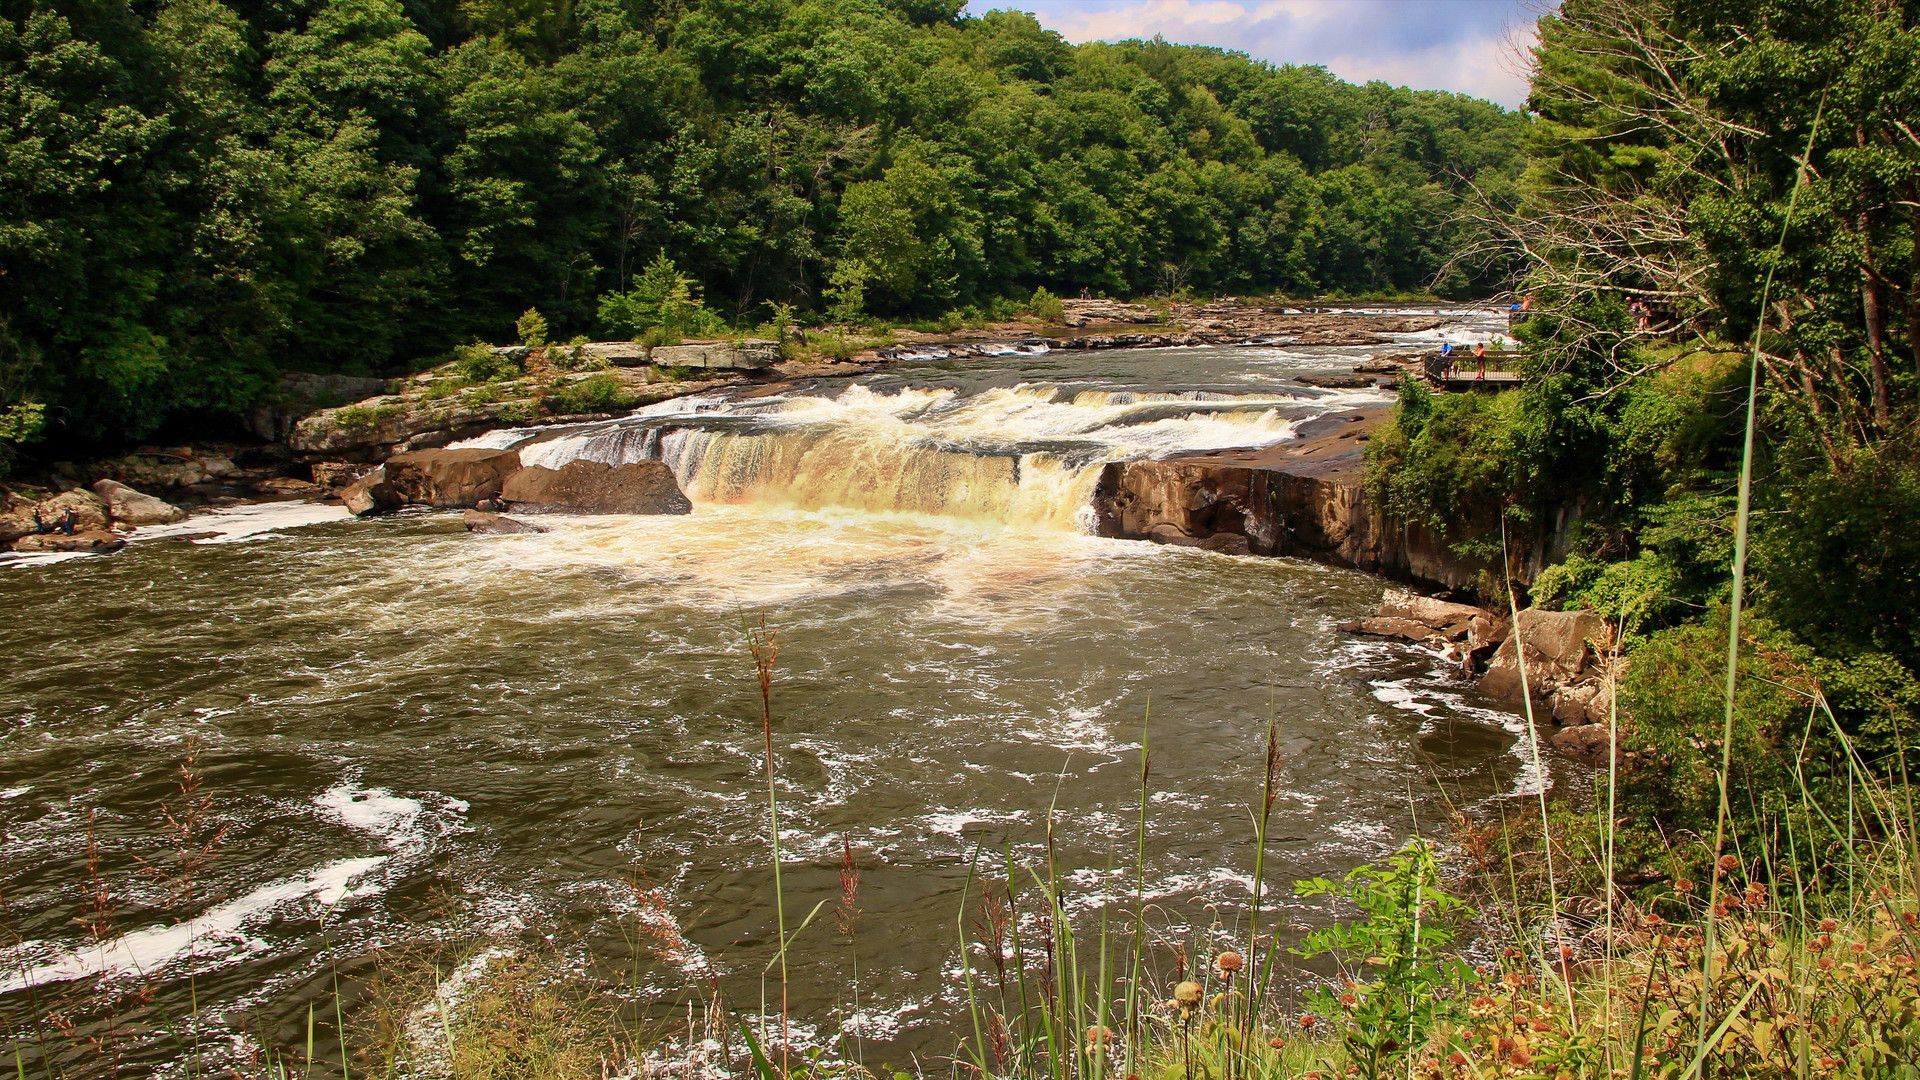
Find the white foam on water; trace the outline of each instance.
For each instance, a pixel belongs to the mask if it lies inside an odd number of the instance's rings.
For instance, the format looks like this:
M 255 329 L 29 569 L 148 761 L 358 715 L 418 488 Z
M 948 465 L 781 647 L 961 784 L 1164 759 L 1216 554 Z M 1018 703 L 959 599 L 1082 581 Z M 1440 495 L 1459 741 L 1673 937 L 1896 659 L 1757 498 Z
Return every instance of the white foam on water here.
M 420 801 L 395 795 L 383 788 L 359 788 L 342 783 L 316 796 L 313 802 L 326 815 L 349 827 L 371 835 L 397 850 L 422 846 L 426 839 L 418 823 L 424 808 Z
M 191 541 L 196 544 L 232 543 L 260 539 L 283 530 L 350 519 L 354 515 L 342 505 L 307 502 L 276 502 L 220 508 L 196 515 L 180 522 L 138 528 L 130 537 L 130 544 L 168 537 L 212 532 L 218 535 Z
M 334 861 L 296 878 L 286 878 L 258 888 L 237 899 L 216 906 L 190 921 L 153 927 L 125 934 L 92 948 L 59 955 L 47 962 L 27 967 L 26 959 L 49 951 L 45 942 L 31 941 L 0 951 L 0 966 L 9 972 L 0 985 L 0 996 L 30 987 L 102 975 L 150 975 L 183 959 L 217 962 L 267 950 L 267 943 L 247 933 L 298 902 L 310 900 L 325 909 L 349 897 L 369 894 L 370 887 L 353 888 L 353 883 L 386 862 L 388 855 Z

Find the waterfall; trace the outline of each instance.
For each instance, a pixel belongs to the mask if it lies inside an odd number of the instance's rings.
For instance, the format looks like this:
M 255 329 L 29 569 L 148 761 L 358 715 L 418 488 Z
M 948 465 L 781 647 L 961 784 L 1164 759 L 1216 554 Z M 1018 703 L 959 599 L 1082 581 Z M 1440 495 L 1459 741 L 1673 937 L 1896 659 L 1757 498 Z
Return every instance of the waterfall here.
M 733 400 L 714 393 L 660 403 L 622 419 L 583 427 L 498 431 L 464 444 L 518 448 L 523 464 L 558 468 L 575 459 L 618 465 L 650 459 L 666 462 L 695 504 L 763 504 L 809 510 L 836 507 L 875 512 L 912 512 L 1083 532 L 1090 525 L 1092 493 L 1103 464 L 1113 460 L 1203 448 L 1264 445 L 1291 437 L 1305 394 L 1162 393 L 1081 389 L 1043 383 L 990 388 L 966 395 L 952 388 L 901 388 L 885 393 L 858 382 L 831 396 L 804 393 Z

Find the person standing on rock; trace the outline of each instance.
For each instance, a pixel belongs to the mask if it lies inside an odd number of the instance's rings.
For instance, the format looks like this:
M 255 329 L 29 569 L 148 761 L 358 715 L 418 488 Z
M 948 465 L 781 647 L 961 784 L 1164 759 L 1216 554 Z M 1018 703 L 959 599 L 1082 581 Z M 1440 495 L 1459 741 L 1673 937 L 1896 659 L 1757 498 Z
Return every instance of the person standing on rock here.
M 74 535 L 77 514 L 74 508 L 69 505 L 63 512 L 58 525 L 59 531 L 65 535 L 70 536 Z

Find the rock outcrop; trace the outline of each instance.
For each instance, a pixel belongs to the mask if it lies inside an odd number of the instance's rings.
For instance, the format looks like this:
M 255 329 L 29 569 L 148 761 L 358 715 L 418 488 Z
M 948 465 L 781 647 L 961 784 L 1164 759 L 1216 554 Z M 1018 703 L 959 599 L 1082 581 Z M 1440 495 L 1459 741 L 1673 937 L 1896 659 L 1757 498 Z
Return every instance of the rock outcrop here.
M 499 497 L 513 512 L 588 514 L 686 514 L 692 507 L 667 465 L 655 460 L 613 466 L 577 459 L 556 470 L 535 466 L 523 468 L 506 478 Z
M 1580 680 L 1612 641 L 1605 621 L 1590 611 L 1546 611 L 1530 609 L 1519 612 L 1518 632 L 1507 636 L 1493 657 L 1479 685 L 1483 691 L 1499 699 L 1517 703 L 1522 699 L 1521 656 L 1524 656 L 1526 685 L 1537 701 L 1545 702 L 1563 687 Z
M 45 529 L 58 529 L 62 532 L 105 531 L 111 519 L 106 502 L 89 491 L 77 489 L 48 498 L 35 505 L 33 510 Z M 23 550 L 16 544 L 16 550 Z
M 1112 463 L 1105 467 L 1094 495 L 1099 535 L 1197 545 L 1221 536 L 1242 537 L 1250 554 L 1301 557 L 1439 588 L 1465 588 L 1490 567 L 1484 561 L 1459 555 L 1417 524 L 1393 522 L 1366 500 L 1362 485 L 1365 444 L 1372 427 L 1388 414 L 1382 406 L 1318 418 L 1301 425 L 1299 438 L 1263 448 L 1198 451 L 1154 459 Z M 1239 546 L 1233 540 L 1215 540 L 1217 551 Z
M 383 467 L 374 469 L 350 483 L 341 493 L 342 502 L 348 510 L 358 516 L 365 517 L 397 511 L 404 505 L 404 500 L 387 480 Z
M 1612 682 L 1619 675 L 1619 659 L 1608 656 L 1612 641 L 1607 623 L 1592 611 L 1519 611 L 1517 634 L 1511 621 L 1485 609 L 1389 589 L 1376 616 L 1339 625 L 1348 632 L 1403 639 L 1441 649 L 1469 674 L 1479 673 L 1479 689 L 1497 699 L 1523 707 L 1519 657 L 1524 655 L 1528 690 L 1533 694 L 1535 719 L 1551 719 L 1561 730 L 1551 738 L 1555 749 L 1591 764 L 1604 763 L 1611 745 Z
M 544 533 L 550 531 L 546 526 L 522 521 L 500 514 L 471 508 L 464 515 L 463 523 L 467 531 L 474 533 L 500 535 L 536 533 Z
M 481 502 L 500 496 L 502 483 L 509 475 L 520 469 L 519 455 L 513 450 L 469 448 L 412 451 L 390 457 L 384 465 L 385 480 L 403 502 L 442 508 L 472 508 Z
M 771 367 L 781 360 L 777 342 L 753 339 L 736 344 L 721 341 L 688 343 L 675 346 L 656 346 L 651 349 L 648 361 L 657 367 L 681 367 L 705 370 L 746 370 Z
M 166 524 L 184 520 L 189 516 L 185 510 L 114 480 L 104 479 L 92 485 L 92 492 L 102 500 L 111 519 L 120 524 L 135 526 Z
M 118 534 L 102 529 L 78 530 L 70 535 L 60 532 L 29 535 L 14 541 L 13 550 L 22 553 L 68 553 L 101 554 L 116 551 L 126 546 L 126 539 Z

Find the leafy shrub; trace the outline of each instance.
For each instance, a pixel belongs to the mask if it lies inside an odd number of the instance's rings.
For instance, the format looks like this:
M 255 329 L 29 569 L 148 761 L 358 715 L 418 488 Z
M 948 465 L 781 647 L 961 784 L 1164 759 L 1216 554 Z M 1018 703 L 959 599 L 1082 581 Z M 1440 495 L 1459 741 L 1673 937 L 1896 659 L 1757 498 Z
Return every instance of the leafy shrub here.
M 549 327 L 546 318 L 535 308 L 529 308 L 516 320 L 515 329 L 520 344 L 536 349 L 547 345 Z
M 1345 1017 L 1342 1033 L 1349 1057 L 1365 1078 L 1404 1075 L 1394 1065 L 1425 1046 L 1436 1027 L 1465 1015 L 1465 1004 L 1458 990 L 1472 975 L 1464 961 L 1443 951 L 1455 938 L 1455 926 L 1471 907 L 1445 891 L 1433 851 L 1425 841 L 1416 839 L 1382 862 L 1358 867 L 1337 882 L 1322 878 L 1296 883 L 1301 898 L 1329 895 L 1359 908 L 1364 917 L 1311 932 L 1297 953 L 1305 957 L 1335 954 L 1349 971 L 1372 970 L 1373 982 L 1355 984 L 1343 993 L 1323 992 L 1319 1008 L 1328 1017 Z
M 610 374 L 603 373 L 594 375 L 549 393 L 542 401 L 543 407 L 550 413 L 558 415 L 605 412 L 630 406 L 633 399 L 624 393 L 619 380 Z
M 433 381 L 421 392 L 420 397 L 422 401 L 435 401 L 444 399 L 459 393 L 463 386 L 463 380 L 452 378 L 447 378 Z
M 717 335 L 725 330 L 725 321 L 700 301 L 694 279 L 678 270 L 676 264 L 662 252 L 634 281 L 626 293 L 606 293 L 599 298 L 598 317 L 614 336 L 656 344 L 675 342 L 684 337 Z
M 1030 314 L 1048 324 L 1058 323 L 1064 312 L 1063 302 L 1044 287 L 1037 287 L 1027 302 L 1027 309 Z
M 524 374 L 524 366 L 504 354 L 495 352 L 491 347 L 478 343 L 460 346 L 456 351 L 455 368 L 468 383 L 476 384 L 510 380 Z
M 367 406 L 351 405 L 334 410 L 331 417 L 334 425 L 341 430 L 353 430 L 373 425 L 377 419 L 375 410 Z
M 462 394 L 461 399 L 462 404 L 471 407 L 475 407 L 495 403 L 503 399 L 503 395 L 499 387 L 493 384 L 485 384 L 468 390 Z
M 870 272 L 866 263 L 858 259 L 843 259 L 833 268 L 825 294 L 830 301 L 827 314 L 830 321 L 844 326 L 861 322 L 865 316 L 865 286 Z

